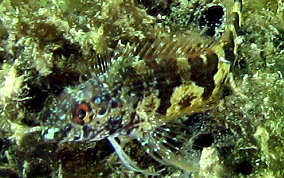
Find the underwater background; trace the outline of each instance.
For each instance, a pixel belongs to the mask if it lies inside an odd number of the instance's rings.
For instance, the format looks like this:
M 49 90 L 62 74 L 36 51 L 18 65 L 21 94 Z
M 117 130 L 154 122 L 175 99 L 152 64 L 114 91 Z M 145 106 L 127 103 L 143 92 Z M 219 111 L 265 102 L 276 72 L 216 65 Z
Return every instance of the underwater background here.
M 66 87 L 77 85 L 91 77 L 97 61 L 97 56 L 108 56 L 107 51 L 115 50 L 117 43 L 134 44 L 154 36 L 165 36 L 172 33 L 183 33 L 202 27 L 210 17 L 210 11 L 205 15 L 203 7 L 209 4 L 221 4 L 231 0 L 217 1 L 175 0 L 54 0 L 0 0 L 0 177 L 148 177 L 146 175 L 128 170 L 120 161 L 111 145 L 105 140 L 84 144 L 72 143 L 59 146 L 55 143 L 45 143 L 42 138 L 42 129 L 48 117 L 47 110 Z M 225 84 L 222 98 L 216 106 L 207 111 L 186 116 L 186 121 L 172 129 L 181 129 L 185 124 L 189 131 L 182 155 L 188 155 L 187 159 L 203 168 L 197 173 L 202 177 L 284 177 L 283 167 L 284 163 L 284 78 L 284 2 L 275 0 L 243 0 L 240 20 L 241 26 L 236 29 L 238 36 L 238 49 L 236 59 L 231 69 L 233 85 Z M 137 141 L 124 138 L 120 141 L 126 153 L 142 168 L 151 171 L 160 171 L 158 177 L 184 177 L 195 176 L 170 165 L 162 165 L 149 156 Z

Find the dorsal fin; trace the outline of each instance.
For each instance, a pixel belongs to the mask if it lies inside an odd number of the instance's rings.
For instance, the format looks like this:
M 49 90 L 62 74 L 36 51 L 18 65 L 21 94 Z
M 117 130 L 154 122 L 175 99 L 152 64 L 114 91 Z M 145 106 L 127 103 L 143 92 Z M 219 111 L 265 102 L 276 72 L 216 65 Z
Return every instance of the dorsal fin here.
M 95 74 L 100 75 L 98 74 L 102 74 L 108 71 L 108 70 L 111 65 L 111 59 L 110 50 L 107 50 L 105 54 L 96 54 L 95 57 L 95 61 L 94 68 L 96 69 Z
M 148 41 L 142 45 L 140 45 L 140 50 L 139 47 L 135 53 L 135 55 L 136 55 L 145 60 L 149 59 L 160 58 L 162 59 L 165 58 L 190 57 L 193 55 L 200 54 L 212 48 L 216 43 L 213 38 L 211 38 L 205 37 L 197 33 L 193 33 L 186 36 L 181 36 L 158 38 L 152 41 Z
M 114 60 L 120 56 L 126 57 L 133 56 L 139 56 L 139 58 L 145 60 L 149 59 L 162 58 L 160 59 L 166 58 L 185 57 L 189 57 L 195 54 L 199 54 L 206 51 L 216 45 L 216 43 L 214 39 L 210 37 L 206 37 L 196 32 L 192 32 L 192 33 L 185 35 L 162 37 L 158 37 L 154 39 L 148 39 L 147 41 L 141 42 L 138 44 L 130 45 L 132 44 L 127 44 L 122 47 L 121 44 L 118 44 L 116 49 L 118 49 L 115 54 L 113 58 Z
M 122 41 L 118 41 L 115 48 L 113 52 L 111 49 L 107 49 L 105 53 L 103 54 L 96 54 L 95 57 L 95 62 L 94 67 L 96 71 L 95 72 L 96 76 L 97 75 L 103 74 L 109 71 L 113 63 L 114 62 L 121 57 L 126 57 L 133 56 L 133 52 L 135 51 L 135 46 L 134 49 L 130 43 L 128 43 L 125 45 L 120 42 Z
M 103 55 L 97 55 L 96 59 L 95 68 L 97 70 L 96 74 L 102 74 L 108 72 L 112 65 L 119 59 L 119 63 L 128 63 L 128 66 L 137 59 L 144 60 L 149 62 L 158 59 L 162 59 L 168 60 L 175 59 L 183 57 L 188 58 L 195 58 L 202 54 L 212 50 L 217 43 L 213 38 L 202 36 L 201 34 L 194 32 L 186 35 L 173 36 L 167 37 L 159 37 L 154 39 L 150 39 L 136 44 L 132 44 L 128 43 L 123 45 L 120 41 L 117 44 L 113 53 L 107 52 Z

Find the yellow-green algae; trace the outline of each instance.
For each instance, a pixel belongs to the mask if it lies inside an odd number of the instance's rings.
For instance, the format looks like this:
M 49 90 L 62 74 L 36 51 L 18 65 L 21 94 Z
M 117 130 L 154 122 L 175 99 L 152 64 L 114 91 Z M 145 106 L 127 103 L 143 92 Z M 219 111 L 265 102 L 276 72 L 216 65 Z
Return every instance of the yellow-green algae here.
M 172 3 L 171 12 L 169 14 L 170 2 L 161 0 L 155 1 L 149 6 L 142 0 L 133 1 L 129 0 L 96 0 L 92 1 L 66 0 L 3 0 L 0 6 L 0 69 L 0 112 L 1 135 L 0 176 L 18 175 L 24 177 L 67 176 L 74 175 L 78 177 L 109 176 L 114 177 L 145 176 L 129 171 L 121 165 L 115 154 L 111 154 L 111 148 L 104 141 L 93 143 L 93 147 L 76 145 L 72 145 L 57 149 L 55 144 L 46 144 L 41 141 L 40 129 L 45 120 L 40 116 L 45 116 L 45 108 L 52 102 L 65 86 L 72 85 L 79 82 L 79 77 L 90 76 L 96 55 L 102 55 L 109 49 L 113 49 L 118 41 L 134 43 L 143 40 L 152 35 L 166 35 L 170 32 L 176 30 L 182 33 L 191 29 L 188 19 L 191 15 L 187 11 L 195 1 L 176 0 Z M 283 177 L 284 153 L 283 149 L 284 135 L 284 78 L 284 41 L 284 2 L 275 0 L 243 1 L 242 24 L 240 40 L 239 55 L 233 71 L 234 85 L 228 85 L 229 94 L 220 102 L 219 106 L 208 113 L 219 125 L 223 125 L 231 133 L 220 138 L 211 146 L 202 150 L 200 162 L 201 170 L 200 175 L 206 177 L 219 177 L 226 175 L 241 177 Z M 170 167 L 160 166 L 145 154 L 136 142 L 129 142 L 125 141 L 125 150 L 142 167 L 150 170 L 167 169 L 161 176 L 172 177 L 184 175 L 183 171 Z M 218 127 L 212 126 L 218 133 Z M 58 154 L 64 155 L 59 159 Z

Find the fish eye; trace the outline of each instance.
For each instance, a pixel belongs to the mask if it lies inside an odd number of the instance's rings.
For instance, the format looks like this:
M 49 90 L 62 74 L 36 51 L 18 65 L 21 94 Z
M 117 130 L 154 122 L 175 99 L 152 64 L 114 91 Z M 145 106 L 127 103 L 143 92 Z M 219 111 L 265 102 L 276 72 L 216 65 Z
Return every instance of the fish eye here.
M 86 117 L 88 113 L 88 111 L 89 113 L 91 109 L 89 105 L 88 104 L 82 103 L 83 104 L 79 104 L 76 109 L 74 115 L 73 113 L 73 118 L 74 122 L 80 125 L 83 125 L 85 123 L 84 120 Z
M 82 109 L 79 109 L 77 112 L 78 118 L 82 120 L 83 120 L 86 115 L 86 111 Z

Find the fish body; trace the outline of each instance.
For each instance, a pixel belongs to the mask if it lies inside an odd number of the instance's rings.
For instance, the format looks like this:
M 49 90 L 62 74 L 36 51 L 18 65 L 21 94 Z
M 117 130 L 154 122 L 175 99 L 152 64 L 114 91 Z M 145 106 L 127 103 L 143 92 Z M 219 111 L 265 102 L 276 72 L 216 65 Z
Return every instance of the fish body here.
M 239 28 L 241 1 L 227 0 L 223 2 L 225 12 L 224 29 L 222 34 L 218 37 L 209 37 L 197 32 L 192 32 L 186 35 L 177 35 L 170 37 L 159 37 L 142 42 L 136 45 L 118 45 L 116 52 L 110 59 L 98 61 L 97 67 L 101 72 L 77 86 L 67 88 L 59 97 L 50 110 L 50 116 L 46 123 L 46 128 L 43 133 L 44 139 L 62 142 L 91 142 L 108 138 L 123 162 L 132 169 L 139 171 L 119 147 L 113 138 L 123 135 L 133 137 L 146 144 L 155 145 L 161 158 L 156 159 L 178 166 L 183 169 L 194 170 L 194 168 L 185 165 L 174 159 L 173 153 L 169 152 L 166 147 L 148 138 L 150 132 L 167 123 L 183 116 L 209 109 L 215 101 L 219 99 L 227 76 L 230 72 L 230 67 L 234 60 L 237 46 L 235 39 L 237 37 L 236 28 Z
M 52 109 L 52 113 L 49 120 L 49 126 L 61 128 L 65 125 L 64 134 L 68 133 L 63 140 L 66 141 L 95 141 L 103 139 L 113 134 L 128 134 L 137 129 L 148 130 L 184 115 L 193 113 L 204 110 L 204 106 L 214 99 L 218 94 L 225 79 L 226 75 L 229 71 L 230 65 L 229 61 L 220 61 L 218 55 L 214 50 L 214 41 L 196 35 L 189 35 L 190 39 L 158 39 L 152 42 L 148 42 L 137 49 L 127 49 L 120 54 L 116 54 L 109 70 L 105 73 L 94 77 L 75 87 L 66 89 L 57 100 Z

